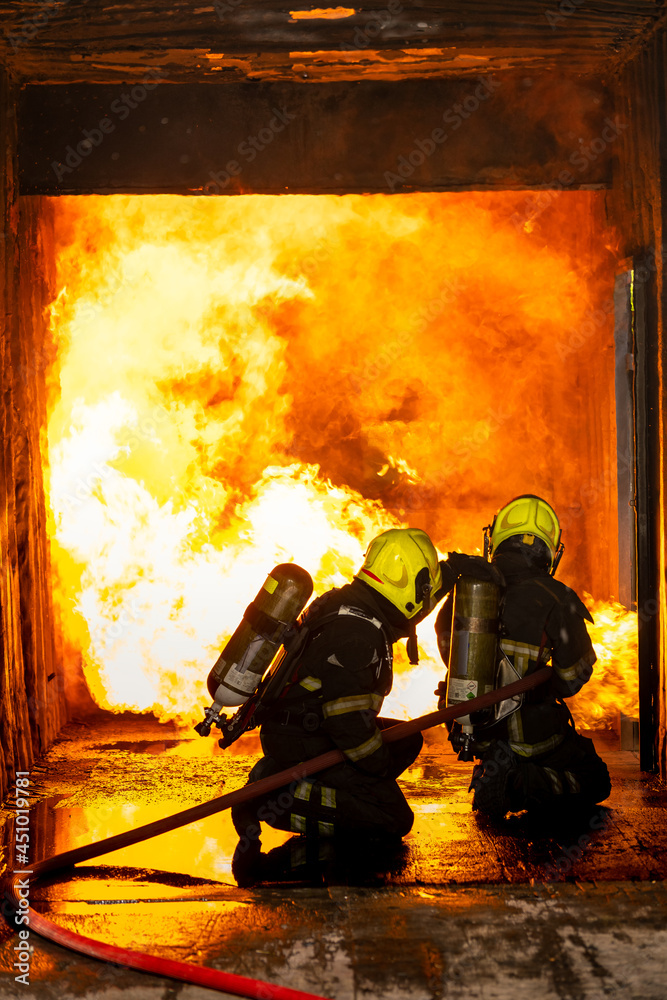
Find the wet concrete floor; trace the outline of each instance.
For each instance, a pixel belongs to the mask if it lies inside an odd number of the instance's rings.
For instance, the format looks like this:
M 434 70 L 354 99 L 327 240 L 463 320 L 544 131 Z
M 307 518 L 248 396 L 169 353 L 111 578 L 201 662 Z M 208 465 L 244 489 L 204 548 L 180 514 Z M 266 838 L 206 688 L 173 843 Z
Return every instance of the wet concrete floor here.
M 582 1000 L 619 996 L 630 1000 L 667 998 L 667 791 L 656 779 L 639 773 L 636 754 L 621 751 L 613 734 L 594 738 L 612 773 L 613 796 L 590 815 L 538 825 L 521 815 L 496 823 L 472 814 L 467 790 L 471 766 L 457 761 L 442 729 L 428 732 L 424 751 L 401 781 L 417 819 L 402 849 L 387 852 L 337 851 L 329 844 L 306 849 L 301 839 L 263 827 L 261 863 L 250 874 L 231 870 L 236 837 L 227 812 L 79 866 L 65 877 L 32 888 L 31 904 L 66 928 L 112 943 L 302 989 L 336 1000 L 450 997 L 485 1000 L 532 998 Z M 215 742 L 145 717 L 104 715 L 70 725 L 31 775 L 31 861 L 147 823 L 241 786 L 260 749 L 254 733 L 222 752 Z M 94 962 L 31 935 L 30 986 L 14 981 L 16 935 L 5 925 L 0 930 L 0 996 L 100 1000 L 192 1000 L 221 994 Z M 1 813 L 4 867 L 14 864 L 14 815 L 9 809 Z

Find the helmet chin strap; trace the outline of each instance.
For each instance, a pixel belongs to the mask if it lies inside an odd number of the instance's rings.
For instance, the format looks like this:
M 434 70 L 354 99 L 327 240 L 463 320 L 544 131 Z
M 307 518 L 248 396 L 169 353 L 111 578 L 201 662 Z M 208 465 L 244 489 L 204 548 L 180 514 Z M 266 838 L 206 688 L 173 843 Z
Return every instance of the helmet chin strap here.
M 415 582 L 415 598 L 417 605 L 421 605 L 421 610 L 417 612 L 412 619 L 408 619 L 408 634 L 406 648 L 410 664 L 416 666 L 419 662 L 418 644 L 416 630 L 416 625 L 424 619 L 435 606 L 435 602 L 432 598 L 433 586 L 428 567 L 423 567 L 417 576 Z M 410 603 L 405 607 L 412 610 L 414 606 Z
M 484 538 L 484 557 L 487 561 L 491 561 L 491 552 L 492 548 L 491 539 L 491 535 L 495 522 L 495 517 L 492 524 L 488 525 L 483 528 Z
M 550 576 L 554 576 L 564 552 L 564 546 L 562 542 L 559 542 L 554 558 L 550 572 Z
M 417 636 L 416 633 L 416 623 L 410 622 L 409 631 L 406 645 L 409 661 L 411 665 L 417 665 L 419 661 Z

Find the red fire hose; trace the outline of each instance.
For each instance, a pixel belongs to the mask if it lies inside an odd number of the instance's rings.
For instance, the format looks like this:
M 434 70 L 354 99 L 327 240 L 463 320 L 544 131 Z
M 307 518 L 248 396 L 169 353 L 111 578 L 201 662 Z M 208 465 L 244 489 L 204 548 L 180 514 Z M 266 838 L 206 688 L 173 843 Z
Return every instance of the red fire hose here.
M 287 770 L 173 815 L 115 836 L 48 858 L 34 865 L 27 877 L 15 875 L 8 884 L 5 895 L 16 914 L 26 914 L 28 919 L 21 923 L 45 938 L 65 947 L 100 960 L 257 1000 L 325 1000 L 319 996 L 245 977 L 187 963 L 157 958 L 148 954 L 106 944 L 66 930 L 29 907 L 29 886 L 48 873 L 67 868 L 167 832 L 277 789 L 341 762 L 345 759 L 341 751 L 333 750 Z M 532 674 L 504 687 L 459 704 L 392 727 L 381 732 L 384 742 L 392 742 L 485 708 L 537 686 L 546 681 L 551 674 L 551 668 L 545 667 Z

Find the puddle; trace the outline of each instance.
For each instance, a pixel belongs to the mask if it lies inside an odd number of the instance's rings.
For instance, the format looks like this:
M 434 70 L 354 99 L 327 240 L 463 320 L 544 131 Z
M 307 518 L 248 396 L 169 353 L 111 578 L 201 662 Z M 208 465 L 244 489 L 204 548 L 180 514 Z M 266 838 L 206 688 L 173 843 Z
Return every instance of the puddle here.
M 231 872 L 231 861 L 238 839 L 228 810 L 131 846 L 102 856 L 86 864 L 150 872 L 155 871 L 180 875 L 196 879 L 235 885 Z M 148 824 L 198 804 L 199 800 L 186 801 L 165 799 L 156 805 L 140 805 L 111 800 L 105 805 L 82 806 L 72 805 L 61 798 L 53 802 L 46 800 L 43 804 L 48 811 L 50 828 L 44 843 L 44 855 L 51 856 Z M 262 845 L 266 851 L 289 840 L 290 834 L 264 827 Z M 95 888 L 96 898 L 106 898 L 101 887 Z M 107 886 L 110 893 L 117 892 L 116 884 Z M 87 885 L 86 895 L 92 891 Z

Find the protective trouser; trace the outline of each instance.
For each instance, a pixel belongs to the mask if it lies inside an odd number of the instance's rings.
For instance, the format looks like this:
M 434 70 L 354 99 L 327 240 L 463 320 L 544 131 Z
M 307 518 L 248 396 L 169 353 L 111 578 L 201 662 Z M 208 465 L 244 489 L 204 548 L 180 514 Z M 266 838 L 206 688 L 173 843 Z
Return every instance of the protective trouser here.
M 413 826 L 414 815 L 395 779 L 418 757 L 423 742 L 421 734 L 415 735 L 389 744 L 390 766 L 382 777 L 368 774 L 346 761 L 304 780 L 294 780 L 291 784 L 232 811 L 232 819 L 240 836 L 253 836 L 249 832 L 262 822 L 281 830 L 315 836 L 329 836 L 361 833 L 367 836 L 405 836 Z M 295 763 L 275 755 L 263 757 L 253 768 L 248 779 L 250 783 L 278 772 Z M 380 728 L 395 724 L 390 721 L 377 719 Z
M 563 805 L 586 806 L 604 801 L 612 790 L 607 766 L 597 754 L 591 740 L 569 729 L 560 745 L 544 754 L 528 758 L 515 754 L 504 741 L 493 741 L 485 752 L 482 762 L 474 767 L 471 788 L 474 792 L 473 808 L 494 815 L 504 815 L 509 811 L 531 810 Z

